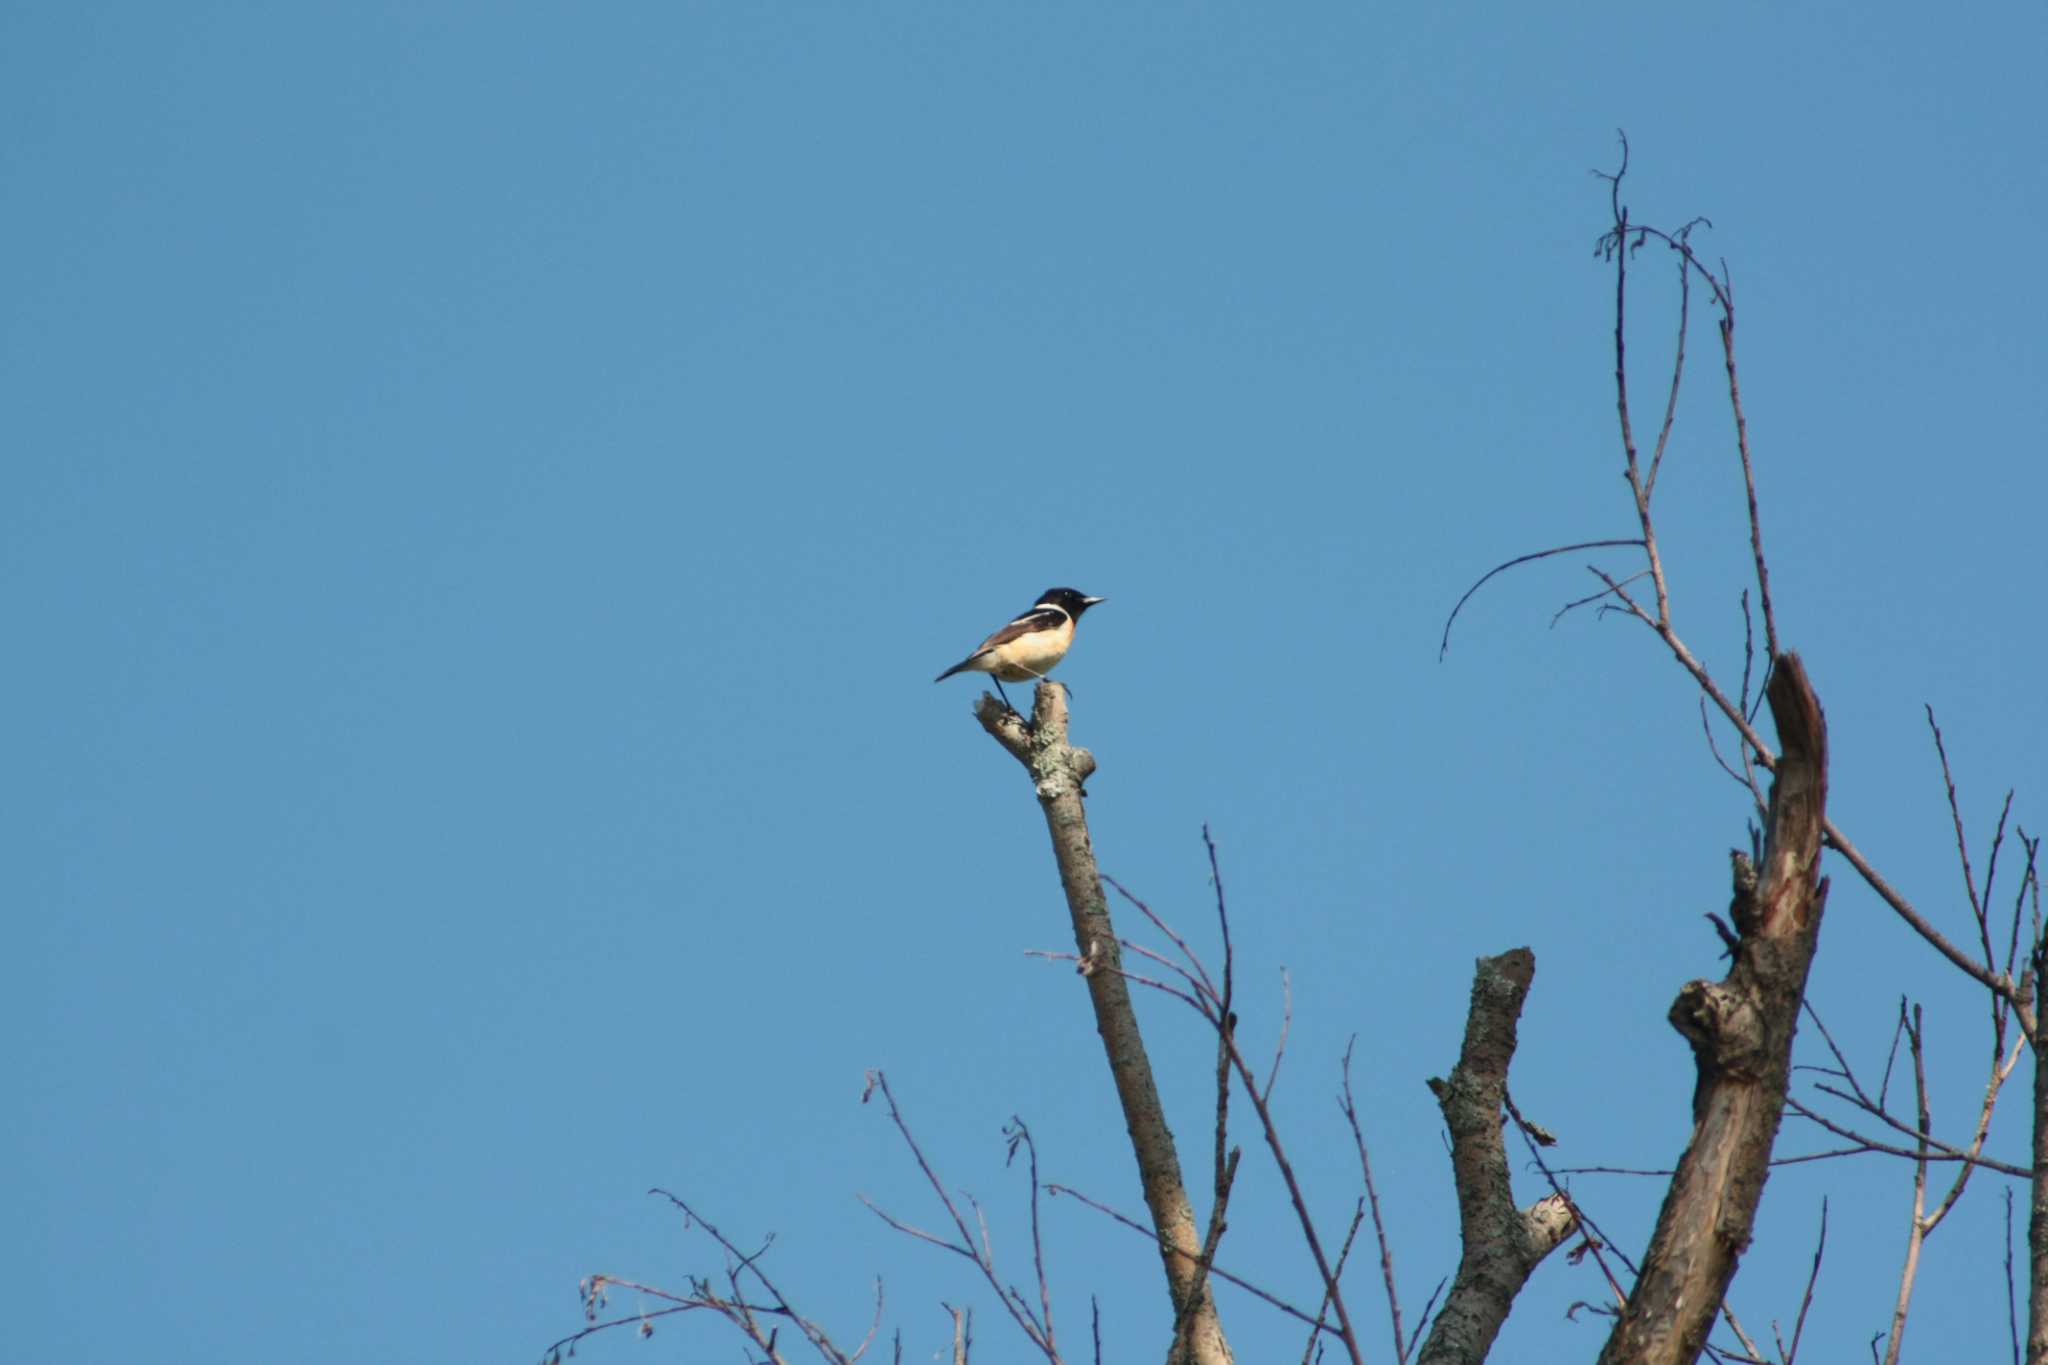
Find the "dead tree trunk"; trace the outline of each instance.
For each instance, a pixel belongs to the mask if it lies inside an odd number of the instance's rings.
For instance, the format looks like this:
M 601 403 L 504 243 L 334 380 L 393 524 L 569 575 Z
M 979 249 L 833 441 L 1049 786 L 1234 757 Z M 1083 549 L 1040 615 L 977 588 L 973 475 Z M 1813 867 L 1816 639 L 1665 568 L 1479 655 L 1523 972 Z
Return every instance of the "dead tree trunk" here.
M 1601 1365 L 1690 1365 L 1699 1354 L 1750 1236 L 1787 1091 L 1792 1043 L 1828 888 L 1818 873 L 1826 815 L 1827 751 L 1825 719 L 1798 656 L 1788 652 L 1776 656 L 1767 692 L 1782 746 L 1770 799 L 1761 867 L 1735 853 L 1732 967 L 1722 982 L 1694 981 L 1683 987 L 1669 1014 L 1672 1024 L 1693 1046 L 1697 1071 L 1692 1139 L 1680 1161 L 1630 1299 L 1600 1357 Z
M 1096 767 L 1089 751 L 1069 745 L 1066 695 L 1061 685 L 1042 681 L 1037 687 L 1030 724 L 984 693 L 974 713 L 985 729 L 1028 769 L 1045 816 L 1094 1012 L 1137 1161 L 1144 1195 L 1158 1237 L 1176 1322 L 1185 1323 L 1186 1354 L 1170 1358 L 1191 1365 L 1230 1365 L 1232 1359 L 1201 1264 L 1202 1240 L 1182 1178 L 1173 1136 L 1166 1122 L 1120 964 L 1120 950 L 1097 869 L 1086 820 L 1083 784 Z
M 1535 958 L 1528 948 L 1520 948 L 1477 962 L 1460 1058 L 1448 1080 L 1432 1078 L 1427 1083 L 1438 1100 L 1452 1143 L 1452 1162 L 1459 1206 L 1462 1255 L 1455 1279 L 1418 1358 L 1418 1365 L 1475 1365 L 1485 1359 L 1522 1286 L 1538 1264 L 1574 1230 L 1577 1220 L 1566 1199 L 1553 1194 L 1525 1211 L 1515 1205 L 1503 1132 L 1507 1074 L 1517 1045 L 1519 1016 L 1533 979 Z

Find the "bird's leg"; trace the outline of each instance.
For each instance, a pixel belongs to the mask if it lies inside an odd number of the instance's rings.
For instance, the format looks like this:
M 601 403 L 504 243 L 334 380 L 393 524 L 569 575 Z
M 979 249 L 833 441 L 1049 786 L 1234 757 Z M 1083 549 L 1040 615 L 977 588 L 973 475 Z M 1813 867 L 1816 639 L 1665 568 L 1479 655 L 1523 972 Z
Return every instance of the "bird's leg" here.
M 1048 674 L 1026 669 L 1032 676 L 1041 682 L 1054 681 L 1049 678 Z M 1061 679 L 1057 685 L 1061 686 L 1066 693 L 1070 702 L 1073 696 L 1070 685 Z
M 1002 686 L 1001 680 L 991 673 L 991 680 L 1002 699 L 1007 709 L 1013 714 L 1022 716 L 1010 701 Z

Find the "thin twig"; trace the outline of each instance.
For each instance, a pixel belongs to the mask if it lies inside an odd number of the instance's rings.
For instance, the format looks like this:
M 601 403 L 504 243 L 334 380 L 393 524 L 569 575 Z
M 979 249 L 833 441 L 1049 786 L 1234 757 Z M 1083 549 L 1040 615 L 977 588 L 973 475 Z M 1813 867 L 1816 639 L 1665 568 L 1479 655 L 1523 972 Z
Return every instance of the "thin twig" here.
M 1338 1329 L 1320 1324 L 1314 1316 L 1219 1265 L 1211 1265 L 1210 1274 L 1249 1293 L 1289 1316 L 1334 1335 Z M 1056 1196 L 1064 1195 L 1073 1198 L 1134 1232 L 1151 1240 L 1164 1248 L 1168 1245 L 1153 1229 L 1076 1189 L 1055 1182 L 1045 1185 L 1046 1193 Z
M 1227 1225 L 1227 1212 L 1241 1151 L 1228 1145 L 1230 1074 L 1228 1039 L 1236 1025 L 1234 1010 L 1234 959 L 1215 844 L 1206 823 L 1202 827 L 1203 842 L 1207 850 L 1217 902 L 1224 955 L 1221 995 L 1216 1003 L 1218 1043 L 1216 1067 L 1216 1092 L 1213 1144 L 1212 1207 L 1202 1246 L 1188 1290 L 1177 1314 L 1173 1332 L 1175 1347 L 1171 1357 L 1179 1359 L 1185 1350 L 1185 1338 L 1196 1308 L 1203 1302 L 1208 1283 L 1208 1275 Z
M 1675 344 L 1671 383 L 1663 419 L 1644 484 L 1644 502 L 1651 498 L 1672 429 L 1681 386 L 1688 329 L 1691 274 L 1682 257 L 1678 264 L 1680 291 L 1680 305 Z
M 1746 1360 L 1757 1365 L 1769 1365 L 1768 1359 L 1762 1356 L 1760 1349 L 1746 1331 L 1724 1298 L 1720 1308 L 1721 1315 L 1742 1345 Z
M 1412 1356 L 1425 1340 L 1424 1329 L 1429 1323 L 1432 1312 L 1437 1305 L 1449 1282 L 1449 1276 L 1441 1277 L 1425 1302 L 1417 1321 L 1415 1333 L 1410 1340 L 1410 1353 Z
M 2021 1365 L 2021 1348 L 2017 1322 L 2016 1285 L 2013 1249 L 2013 1214 L 2014 1194 L 2010 1186 L 2004 1190 L 2004 1207 L 2005 1227 L 2004 1250 L 2005 1276 L 2008 1301 L 2008 1323 L 2013 1365 Z
M 1997 1103 L 2005 1082 L 2009 1079 L 2026 1044 L 2024 1037 L 2013 1039 L 2010 1052 L 2002 1058 L 1995 1053 L 1992 1059 L 1992 1069 L 1980 1107 L 1977 1123 L 1970 1142 L 1964 1150 L 1971 1156 L 1979 1154 L 1988 1137 L 1988 1132 Z M 1962 1162 L 1950 1189 L 1927 1219 L 1929 1233 L 1942 1222 L 1960 1199 L 1976 1167 L 1975 1162 Z
M 1851 1088 L 1857 1104 L 1873 1112 L 1882 1112 L 1884 1091 L 1881 1086 L 1879 1098 L 1873 1102 L 1858 1081 L 1848 1060 L 1810 1000 L 1802 1000 L 1802 1007 L 1814 1024 L 1840 1068 L 1832 1073 L 1843 1078 Z M 1884 1080 L 1884 1084 L 1888 1085 L 1892 1058 L 1888 1056 Z M 1892 1050 L 1895 1054 L 1899 1034 L 1895 1031 Z
M 1013 1115 L 1010 1121 L 1010 1132 L 1006 1134 L 1009 1142 L 1009 1159 L 1013 1160 L 1020 1141 L 1027 1155 L 1030 1190 L 1030 1216 L 1033 1260 L 1037 1281 L 1040 1309 L 1040 1319 L 1044 1327 L 1046 1343 L 1050 1344 L 1054 1339 L 1053 1313 L 1041 1233 L 1040 1202 L 1040 1184 L 1035 1144 L 1025 1123 L 1020 1116 Z
M 1447 654 L 1449 635 L 1456 618 L 1473 595 L 1493 577 L 1513 567 L 1558 555 L 1599 548 L 1642 547 L 1643 541 L 1636 539 L 1607 539 L 1558 546 L 1519 556 L 1504 562 L 1489 570 L 1470 586 L 1460 598 L 1445 622 L 1440 647 L 1440 663 Z
M 2026 857 L 2015 898 L 2004 971 L 2010 977 L 2016 958 L 2019 931 L 2029 886 L 2036 883 L 2039 839 L 2029 839 L 2022 828 L 2015 827 Z
M 1698 700 L 1703 730 L 1712 756 L 1717 765 L 1736 782 L 1745 786 L 1752 796 L 1756 809 L 1760 812 L 1768 810 L 1768 803 L 1756 779 L 1754 766 L 1747 760 L 1749 752 L 1746 745 L 1741 751 L 1744 757 L 1744 770 L 1738 773 L 1722 756 L 1713 733 L 1707 709 L 1706 697 L 1702 696 Z
M 1914 1164 L 1913 1200 L 1905 1261 L 1901 1274 L 1883 1365 L 1897 1365 L 1902 1350 L 1903 1334 L 1917 1277 L 1919 1262 L 1927 1231 L 1925 1205 L 1928 1168 L 1925 1155 L 1931 1124 L 1930 1108 L 1924 1060 L 1921 1008 L 1915 1004 L 1908 1015 L 1902 1002 L 1902 1025 L 1906 1029 L 1913 1068 L 1921 1154 Z
M 1821 1268 L 1826 1243 L 1828 1200 L 1823 1196 L 1817 1242 L 1809 1275 L 1795 1324 L 1791 1345 L 1782 1351 L 1782 1365 L 1794 1365 L 1806 1320 L 1813 1300 L 1817 1278 Z
M 2009 976 L 1995 973 L 1971 959 L 1936 929 L 1883 877 L 1854 844 L 1829 819 L 1824 830 L 1827 845 L 1843 856 L 1878 896 L 1925 941 L 1960 970 L 1983 986 L 2005 996 L 2013 1002 L 2024 1030 L 2031 1035 L 2034 1031 L 2033 1011 L 2029 1002 L 2023 999 Z
M 1335 1270 L 1340 1280 L 1354 1245 L 1357 1233 L 1366 1216 L 1365 1200 L 1361 1198 L 1356 1201 L 1353 1214 L 1347 1226 L 1346 1234 L 1336 1259 Z M 1304 1347 L 1304 1362 L 1313 1357 L 1320 1345 L 1320 1332 L 1312 1331 L 1309 1335 Z M 1327 1291 L 1320 1304 L 1318 1312 L 1318 1323 L 1325 1321 L 1331 1305 Z
M 1753 562 L 1758 584 L 1760 609 L 1765 628 L 1766 658 L 1775 662 L 1779 655 L 1778 636 L 1763 545 L 1752 461 L 1747 436 L 1746 417 L 1742 408 L 1734 341 L 1735 315 L 1731 289 L 1717 288 L 1722 309 L 1719 330 L 1722 339 L 1727 383 L 1745 489 Z M 1677 248 L 1690 257 L 1690 248 L 1681 242 Z
M 1848 1141 L 1855 1143 L 1859 1151 L 1884 1154 L 1914 1160 L 1922 1160 L 1922 1154 L 1914 1149 L 1883 1142 L 1841 1126 L 1793 1097 L 1786 1100 L 1787 1110 Z M 2020 1179 L 2031 1179 L 2031 1169 L 1981 1155 L 1975 1155 L 1930 1137 L 1924 1159 L 1930 1162 L 1965 1162 Z M 1824 1153 L 1799 1159 L 1810 1160 L 1839 1153 Z M 1847 1098 L 1838 1092 L 1829 1090 L 1839 1098 Z M 1887 1117 L 1887 1122 L 1898 1123 Z
M 1177 1315 L 1173 1333 L 1177 1356 L 1195 1310 L 1202 1300 L 1220 1240 L 1228 1226 L 1225 1216 L 1230 1189 L 1235 1177 L 1242 1149 L 1232 1148 L 1223 1168 L 1217 1175 L 1217 1195 L 1191 1282 L 1191 1287 Z
M 969 1198 L 981 1235 L 977 1238 L 919 1145 L 897 1105 L 883 1071 L 870 1070 L 862 1097 L 864 1102 L 878 1091 L 883 1096 L 889 1117 L 951 1221 L 959 1239 L 956 1243 L 901 1222 L 861 1195 L 860 1201 L 893 1229 L 966 1258 L 975 1265 L 1021 1331 L 1050 1363 L 1061 1361 L 1053 1338 L 1049 1313 L 1042 1321 L 1018 1291 L 1002 1282 L 996 1271 L 987 1226 L 977 1202 Z M 1034 1210 L 1034 1240 L 1036 1244 L 1036 1172 L 1034 1148 L 1031 1166 Z M 1045 1283 L 1040 1262 L 1041 1286 Z
M 1182 937 L 1143 901 L 1110 876 L 1103 874 L 1101 879 L 1134 907 L 1163 934 L 1170 939 L 1188 961 L 1205 991 L 1211 995 L 1218 994 L 1199 959 Z M 1154 954 L 1147 953 L 1158 961 L 1165 961 Z
M 1642 534 L 1642 540 L 1656 601 L 1656 621 L 1661 627 L 1670 621 L 1669 594 L 1650 509 L 1650 490 L 1640 467 L 1638 451 L 1632 428 L 1626 366 L 1626 302 L 1627 268 L 1632 253 L 1627 240 L 1631 234 L 1627 211 L 1620 201 L 1620 188 L 1627 169 L 1628 145 L 1622 134 L 1622 165 L 1609 180 L 1613 219 L 1612 238 L 1616 248 L 1609 253 L 1616 270 L 1614 340 L 1616 404 L 1625 458 L 1625 478 L 1629 484 Z M 1645 238 L 1636 233 L 1638 247 Z
M 1978 887 L 1973 873 L 1955 785 L 1951 771 L 1943 737 L 1931 704 L 1922 703 L 1936 748 L 1949 809 L 1951 813 L 1958 856 L 1969 904 L 1978 929 L 1987 969 L 1996 969 L 1996 960 L 1992 952 L 1985 901 L 1979 896 Z
M 1545 1179 L 1554 1195 L 1565 1200 L 1574 1218 L 1587 1233 L 1581 1248 L 1591 1255 L 1606 1280 L 1618 1306 L 1627 1303 L 1628 1295 L 1602 1255 L 1603 1249 L 1612 1251 L 1633 1277 L 1638 1273 L 1637 1268 L 1627 1255 L 1611 1240 L 1561 1184 L 1543 1157 L 1533 1128 L 1520 1114 L 1510 1095 L 1503 1089 L 1503 1104 L 1524 1142 L 1531 1159 Z
M 1287 969 L 1283 967 L 1281 973 L 1282 1017 L 1271 1066 L 1261 1093 L 1262 1099 L 1269 1100 L 1276 1083 L 1291 1031 L 1292 1006 L 1291 979 Z
M 1342 1084 L 1340 1106 L 1353 1134 L 1372 1222 L 1380 1253 L 1382 1277 L 1390 1312 L 1395 1360 L 1405 1360 L 1407 1353 L 1404 1342 L 1402 1318 L 1391 1251 L 1374 1181 L 1366 1142 L 1363 1137 L 1351 1081 L 1351 1065 L 1356 1039 L 1355 1033 L 1349 1041 L 1341 1063 Z
M 682 1199 L 668 1190 L 657 1187 L 648 1192 L 661 1197 L 683 1213 L 689 1224 L 703 1229 L 731 1258 L 726 1275 L 735 1297 L 728 1302 L 734 1311 L 725 1315 L 771 1357 L 774 1332 L 763 1332 L 752 1316 L 757 1312 L 770 1312 L 795 1325 L 823 1358 L 838 1365 L 843 1365 L 850 1358 L 832 1343 L 821 1327 L 800 1315 L 760 1265 L 760 1260 L 773 1245 L 772 1235 L 765 1240 L 760 1250 L 746 1253 Z M 748 1274 L 774 1302 L 772 1307 L 748 1304 L 738 1285 L 741 1273 Z M 699 1280 L 694 1287 L 695 1296 L 716 1303 L 719 1297 L 711 1293 L 708 1284 Z
M 1337 1317 L 1337 1333 L 1354 1365 L 1362 1365 L 1363 1355 L 1342 1293 L 1282 1139 L 1271 1108 L 1239 1046 L 1235 1030 L 1210 977 L 1185 940 L 1143 902 L 1108 878 L 1104 878 L 1170 939 L 1188 960 L 1190 971 L 1181 973 L 1185 979 L 1197 981 L 1192 1000 L 1188 993 L 1117 970 L 1127 980 L 1159 989 L 1191 1006 L 1218 1032 L 1220 1045 L 1228 1051 L 1230 1066 L 1245 1088 L 1267 1146 L 1286 1189 L 1304 1239 Z M 1217 879 L 1219 921 L 1227 921 L 1227 906 Z
M 1153 989 L 1181 1001 L 1207 1018 L 1206 1008 L 1198 997 L 1154 978 L 1149 978 L 1116 966 L 1113 970 L 1127 982 Z M 1047 950 L 1026 950 L 1024 955 L 1052 961 L 1069 961 L 1077 964 L 1077 970 L 1084 974 L 1103 969 L 1096 957 L 1084 958 L 1074 952 Z M 1118 943 L 1125 948 L 1144 956 L 1155 958 L 1171 968 L 1171 964 L 1128 940 L 1119 938 Z
M 1568 613 L 1576 609 L 1599 602 L 1613 594 L 1614 588 L 1604 588 L 1600 591 L 1571 601 L 1560 608 L 1551 619 L 1550 625 L 1553 629 Z M 1642 570 L 1619 581 L 1623 587 L 1648 575 L 1648 570 Z

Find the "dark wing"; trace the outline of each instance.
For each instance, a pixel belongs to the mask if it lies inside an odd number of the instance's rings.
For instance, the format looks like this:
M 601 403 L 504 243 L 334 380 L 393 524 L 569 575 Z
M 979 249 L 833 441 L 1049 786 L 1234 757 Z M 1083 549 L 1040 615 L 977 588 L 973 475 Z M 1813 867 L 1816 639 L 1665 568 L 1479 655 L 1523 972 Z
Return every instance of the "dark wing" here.
M 1068 620 L 1067 613 L 1057 608 L 1037 607 L 1015 619 L 988 637 L 968 657 L 974 658 L 1031 633 L 1058 628 Z
M 940 675 L 935 681 L 941 681 L 971 667 L 975 661 L 991 651 L 1031 633 L 1059 628 L 1070 619 L 1068 613 L 1056 607 L 1038 606 L 1016 618 L 988 637 L 962 661 Z

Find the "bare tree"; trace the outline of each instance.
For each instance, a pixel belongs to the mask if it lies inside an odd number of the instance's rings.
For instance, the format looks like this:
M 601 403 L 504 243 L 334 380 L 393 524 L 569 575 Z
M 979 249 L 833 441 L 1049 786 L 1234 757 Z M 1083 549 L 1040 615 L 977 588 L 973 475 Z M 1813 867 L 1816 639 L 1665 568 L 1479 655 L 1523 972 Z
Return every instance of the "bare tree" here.
M 1993 881 L 2013 798 L 2008 792 L 1981 883 L 1973 871 L 1942 737 L 1929 712 L 1977 943 L 1974 955 L 1955 944 L 1901 894 L 1826 813 L 1826 730 L 1817 699 L 1795 654 L 1782 651 L 1737 360 L 1735 296 L 1728 269 L 1709 267 L 1691 243 L 1701 218 L 1670 232 L 1632 220 L 1621 195 L 1629 158 L 1624 137 L 1621 164 L 1606 180 L 1612 221 L 1596 247 L 1615 272 L 1614 352 L 1617 420 L 1639 536 L 1560 546 L 1517 557 L 1489 572 L 1463 598 L 1505 569 L 1562 554 L 1625 547 L 1641 552 L 1640 564 L 1622 573 L 1588 565 L 1602 587 L 1559 612 L 1592 606 L 1649 628 L 1698 691 L 1710 751 L 1725 773 L 1748 789 L 1768 832 L 1761 859 L 1736 852 L 1732 924 L 1715 920 L 1735 965 L 1723 983 L 1689 983 L 1672 1006 L 1671 1023 L 1692 1043 L 1699 1070 L 1694 1136 L 1676 1170 L 1643 1265 L 1601 1361 L 1691 1361 L 1701 1352 L 1716 1311 L 1741 1335 L 1723 1300 L 1750 1231 L 1784 1109 L 1852 1144 L 1792 1161 L 1884 1152 L 1913 1163 L 1913 1216 L 1884 1360 L 1898 1360 L 1923 1246 L 1964 1193 L 1979 1166 L 2033 1181 L 2029 1362 L 2048 1361 L 2048 1199 L 2042 1183 L 2048 1113 L 2034 994 L 2044 950 L 2039 904 L 2038 841 L 2017 830 L 2024 863 L 2005 925 L 1991 921 Z M 1893 1130 L 1893 1141 L 1876 1139 L 1789 1095 L 1790 1053 L 1828 885 L 1818 873 L 1823 848 L 1832 851 L 1940 958 L 1982 988 L 1990 1002 L 1991 1066 L 1974 1130 L 1963 1142 L 1945 1142 L 1932 1135 L 1918 1011 L 1902 1005 L 1899 1034 L 1908 1045 L 1915 1083 L 1916 1113 L 1899 1117 L 1860 1084 L 1838 1046 L 1820 1029 L 1830 1057 L 1817 1090 Z M 1745 496 L 1748 543 L 1768 674 L 1756 696 L 1770 699 L 1781 747 L 1774 753 L 1753 725 L 1751 635 L 1740 683 L 1732 692 L 1708 670 L 1676 624 L 1653 508 L 1658 476 L 1669 445 L 1683 383 L 1694 287 L 1706 289 L 1715 312 L 1736 461 Z M 1628 320 L 1630 265 L 1650 246 L 1663 248 L 1675 262 L 1679 317 L 1661 419 L 1646 457 L 1639 445 L 1631 408 Z M 1983 1150 L 1999 1095 L 2016 1063 L 2022 1039 L 2036 1052 L 2033 1170 L 1990 1159 Z M 1926 1200 L 1929 1166 L 1936 1161 L 1956 1163 L 1952 1185 L 1931 1207 Z M 1733 762 L 1722 755 L 1713 718 L 1732 731 Z M 1741 597 L 1746 633 L 1753 623 L 1747 589 Z M 1759 774 L 1775 776 L 1768 801 Z M 1763 1358 L 1744 1335 L 1746 1357 Z
M 1703 218 L 1668 231 L 1633 221 L 1623 199 L 1627 143 L 1619 169 L 1605 175 L 1611 220 L 1596 249 L 1613 271 L 1615 410 L 1637 535 L 1575 542 L 1515 557 L 1483 575 L 1449 613 L 1442 648 L 1465 601 L 1501 571 L 1563 555 L 1626 549 L 1639 557 L 1623 569 L 1587 565 L 1601 586 L 1558 613 L 1587 608 L 1643 625 L 1696 691 L 1710 758 L 1745 791 L 1758 823 L 1731 857 L 1733 893 L 1726 917 L 1710 916 L 1730 964 L 1724 977 L 1680 985 L 1667 1019 L 1691 1046 L 1695 1070 L 1691 1135 L 1673 1169 L 1633 1173 L 1669 1180 L 1659 1215 L 1639 1261 L 1621 1250 L 1562 1181 L 1596 1166 L 1554 1171 L 1542 1151 L 1553 1139 L 1510 1098 L 1509 1074 L 1537 963 L 1526 947 L 1478 960 L 1456 1065 L 1429 1083 L 1448 1131 L 1462 1250 L 1457 1270 L 1408 1325 L 1345 1054 L 1340 1106 L 1359 1157 L 1359 1187 L 1341 1236 L 1319 1225 L 1273 1104 L 1288 1028 L 1263 1071 L 1240 1048 L 1231 925 L 1214 844 L 1208 843 L 1219 955 L 1212 966 L 1165 917 L 1098 871 L 1084 801 L 1095 758 L 1071 742 L 1068 696 L 1056 683 L 1040 682 L 1028 720 L 986 694 L 974 708 L 981 727 L 1024 767 L 1046 823 L 1075 941 L 1069 960 L 1082 976 L 1130 1143 L 1146 1217 L 1123 1214 L 1097 1194 L 1039 1181 L 1036 1144 L 1020 1118 L 1006 1130 L 1009 1153 L 1027 1167 L 1032 1277 L 1023 1288 L 1003 1277 L 986 1212 L 948 1192 L 880 1072 L 868 1079 L 945 1215 L 938 1233 L 876 1207 L 891 1228 L 969 1263 L 1021 1336 L 1048 1362 L 1078 1359 L 1060 1339 L 1040 1229 L 1041 1195 L 1072 1198 L 1152 1243 L 1163 1271 L 1171 1328 L 1160 1353 L 1176 1365 L 1225 1365 L 1233 1359 L 1213 1289 L 1220 1280 L 1305 1329 L 1304 1362 L 1338 1351 L 1355 1365 L 1368 1355 L 1345 1275 L 1366 1223 L 1371 1222 L 1396 1365 L 1484 1361 L 1529 1276 L 1561 1245 L 1597 1270 L 1610 1326 L 1602 1365 L 1720 1358 L 1772 1362 L 1727 1304 L 1773 1165 L 1874 1153 L 1905 1163 L 1913 1209 L 1883 1360 L 1898 1361 L 1927 1242 L 1983 1171 L 2030 1185 L 2026 1360 L 2048 1365 L 2048 1041 L 2034 992 L 2048 955 L 2040 913 L 2039 842 L 2001 810 L 1981 877 L 1974 867 L 1941 733 L 1928 710 L 1976 941 L 1961 948 L 1894 888 L 1828 815 L 1829 736 L 1820 698 L 1799 655 L 1780 638 L 1737 360 L 1735 295 L 1726 267 L 1709 267 L 1692 245 Z M 1966 1137 L 1936 1136 L 1919 1008 L 1902 1001 L 1892 1052 L 1904 1046 L 1913 1080 L 1913 1111 L 1895 1113 L 1889 1080 L 1866 1083 L 1805 1000 L 1829 892 L 1822 861 L 1830 853 L 1989 1003 L 1990 1064 L 1975 1122 Z M 1677 416 L 1696 289 L 1714 311 L 1753 581 L 1740 595 L 1746 640 L 1742 677 L 1732 688 L 1707 669 L 1676 620 L 1655 514 L 1657 484 Z M 862 1340 L 844 1349 L 785 1295 L 763 1266 L 767 1245 L 748 1251 L 664 1192 L 717 1247 L 724 1271 L 669 1292 L 603 1275 L 585 1281 L 586 1327 L 548 1349 L 551 1360 L 589 1336 L 694 1311 L 726 1321 L 763 1360 L 783 1362 L 790 1337 L 833 1365 L 849 1365 L 881 1341 L 882 1291 Z M 1133 1006 L 1133 986 L 1187 1006 L 1216 1040 L 1206 1219 L 1199 1219 Z M 1259 1132 L 1314 1272 L 1311 1306 L 1229 1260 L 1226 1238 L 1242 1152 L 1230 1136 L 1238 1108 Z M 1640 445 L 1630 396 L 1630 272 L 1644 250 L 1663 251 L 1675 266 L 1677 331 L 1654 438 Z M 2001 1162 L 1986 1151 L 1995 1106 L 2023 1051 L 2034 1060 L 2031 1163 Z M 1789 1341 L 1772 1326 L 1777 1365 L 1794 1365 L 1821 1269 L 1827 1222 L 1823 1205 L 1819 1240 Z M 1526 1208 L 1515 1200 L 1507 1147 L 1513 1133 L 1549 1191 Z M 1810 1095 L 1794 1094 L 1794 1048 L 1804 1014 L 1823 1048 Z M 1774 1151 L 1786 1113 L 1842 1145 L 1786 1157 Z M 972 1313 L 944 1304 L 951 1359 L 965 1365 L 973 1350 Z M 1113 889 L 1169 947 L 1122 935 L 1110 911 Z M 605 1317 L 610 1287 L 632 1287 L 658 1306 L 642 1313 Z M 2000 856 L 2022 866 L 1997 902 Z M 1739 1344 L 1723 1350 L 1708 1340 L 1718 1320 Z M 1756 726 L 1767 701 L 1777 736 L 1773 747 Z M 1101 1360 L 1100 1318 L 1091 1303 L 1091 1355 Z M 2021 1356 L 2015 1288 L 2013 1351 Z

